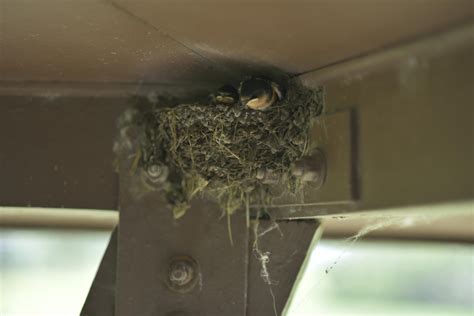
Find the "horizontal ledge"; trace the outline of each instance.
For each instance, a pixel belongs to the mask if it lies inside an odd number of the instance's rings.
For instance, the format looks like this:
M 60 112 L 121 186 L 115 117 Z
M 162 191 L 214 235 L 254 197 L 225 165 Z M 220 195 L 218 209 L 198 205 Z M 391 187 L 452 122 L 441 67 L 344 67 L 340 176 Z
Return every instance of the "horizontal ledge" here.
M 418 240 L 454 241 L 474 242 L 474 219 L 473 200 L 464 201 L 375 210 L 371 211 L 344 213 L 317 217 L 323 220 L 324 237 L 349 237 L 358 233 L 362 228 L 380 224 L 380 229 L 375 229 L 369 233 L 367 237 L 380 239 L 381 238 Z M 111 230 L 118 224 L 119 214 L 116 210 L 72 209 L 54 208 L 20 207 L 0 207 L 0 227 L 68 228 L 75 229 Z
M 217 83 L 209 82 L 182 82 L 178 83 L 154 82 L 86 82 L 34 81 L 0 81 L 0 96 L 31 96 L 55 99 L 61 97 L 128 97 L 132 95 L 147 95 L 151 93 L 171 93 L 178 96 L 188 96 L 190 92 L 196 94 L 201 94 L 215 87 Z
M 117 211 L 111 210 L 77 209 L 55 208 L 23 207 L 0 207 L 0 227 L 50 227 L 67 228 L 107 230 L 112 230 L 118 224 L 119 214 Z
M 428 217 L 444 217 L 466 215 L 474 215 L 473 205 L 474 200 L 470 199 L 458 200 L 412 205 L 405 205 L 365 209 L 357 209 L 357 203 L 342 203 L 344 204 L 334 203 L 333 205 L 339 208 L 330 209 L 331 204 L 327 203 L 310 205 L 301 205 L 290 208 L 271 208 L 273 217 L 279 220 L 297 220 L 313 218 L 320 219 L 327 219 L 336 218 L 341 220 L 366 219 L 388 218 L 405 217 L 414 215 Z M 346 206 L 345 209 L 340 207 Z
M 280 217 L 289 220 L 297 219 L 302 220 L 312 218 L 321 219 L 325 238 L 349 238 L 360 234 L 363 239 L 371 239 L 408 240 L 474 243 L 474 219 L 473 200 L 463 200 L 461 201 L 445 202 L 441 203 L 410 206 L 391 207 L 391 208 L 346 212 L 342 211 L 328 215 L 317 215 L 309 216 L 312 210 L 306 209 L 306 216 L 292 217 L 296 214 Z M 312 214 L 318 214 L 314 209 Z M 285 215 L 280 213 L 277 215 Z

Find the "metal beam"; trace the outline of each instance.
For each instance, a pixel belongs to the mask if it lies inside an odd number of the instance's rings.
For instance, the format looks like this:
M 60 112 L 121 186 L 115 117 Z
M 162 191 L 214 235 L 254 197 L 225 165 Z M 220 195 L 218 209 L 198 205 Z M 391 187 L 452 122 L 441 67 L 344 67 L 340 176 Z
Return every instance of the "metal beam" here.
M 453 202 L 472 199 L 471 180 L 474 174 L 471 163 L 473 159 L 471 126 L 473 69 L 472 52 L 474 48 L 471 25 L 432 37 L 420 42 L 354 60 L 334 67 L 305 74 L 301 78 L 308 86 L 326 84 L 326 106 L 324 120 L 329 123 L 334 116 L 350 113 L 350 126 L 341 124 L 328 134 L 325 152 L 329 165 L 326 185 L 318 191 L 306 191 L 304 205 L 294 209 L 281 200 L 273 215 L 280 218 L 295 218 L 359 212 L 369 210 L 379 211 L 390 208 Z M 115 120 L 127 105 L 128 98 L 105 96 L 99 98 L 51 93 L 40 97 L 1 95 L 0 100 L 0 175 L 0 205 L 102 209 L 117 209 L 118 182 L 112 167 L 113 156 L 111 148 L 116 131 Z M 351 161 L 350 171 L 346 163 L 330 168 L 338 161 Z M 336 182 L 333 172 L 340 173 L 346 174 Z M 339 139 L 347 139 L 349 130 L 349 143 L 341 144 Z
M 99 267 L 88 295 L 81 311 L 80 316 L 94 316 L 98 315 L 103 316 L 115 316 L 116 275 L 117 249 L 117 229 L 115 229 L 111 236 L 105 253 L 102 259 Z

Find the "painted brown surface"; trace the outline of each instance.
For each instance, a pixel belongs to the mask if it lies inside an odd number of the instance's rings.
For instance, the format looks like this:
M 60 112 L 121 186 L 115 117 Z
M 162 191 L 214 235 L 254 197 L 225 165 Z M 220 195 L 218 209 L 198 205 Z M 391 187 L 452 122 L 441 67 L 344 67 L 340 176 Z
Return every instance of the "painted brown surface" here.
M 425 33 L 429 33 L 457 22 L 465 20 L 472 16 L 472 2 L 463 0 L 445 1 L 447 0 L 397 1 L 386 0 L 380 1 L 365 0 L 361 1 L 228 1 L 217 3 L 209 0 L 193 1 L 141 1 L 115 0 L 116 3 L 158 28 L 174 36 L 203 55 L 212 59 L 228 59 L 251 62 L 268 63 L 289 72 L 297 73 L 317 68 L 403 40 Z
M 89 292 L 80 314 L 80 316 L 94 316 L 98 315 L 103 316 L 114 316 L 115 312 L 116 273 L 117 257 L 117 229 L 114 229 L 111 236 L 105 252 L 100 264 Z
M 298 214 L 303 208 L 313 208 L 319 210 L 319 214 L 329 214 L 335 210 L 351 210 L 359 198 L 358 191 L 359 187 L 357 171 L 357 137 L 358 133 L 357 118 L 355 111 L 348 110 L 329 114 L 323 114 L 314 121 L 311 133 L 311 148 L 318 148 L 324 154 L 325 166 L 325 179 L 321 188 L 313 182 L 307 182 L 303 188 L 296 194 L 286 193 L 273 198 L 271 214 L 278 217 L 285 213 L 289 215 Z M 308 164 L 315 163 L 309 155 Z M 283 187 L 281 191 L 285 192 L 287 188 Z
M 272 227 L 273 222 L 261 220 L 259 224 L 258 234 L 262 234 L 258 239 L 258 248 L 263 253 L 268 252 L 269 260 L 266 264 L 267 271 L 272 282 L 271 286 L 265 282 L 261 275 L 262 269 L 262 263 L 257 259 L 258 255 L 253 249 L 255 241 L 255 236 L 252 231 L 250 235 L 249 258 L 248 310 L 246 315 L 250 316 L 269 315 L 281 315 L 301 267 L 305 259 L 314 236 L 319 224 L 312 220 L 304 221 L 285 221 L 279 222 L 279 228 L 263 233 Z
M 130 2 L 66 1 L 60 6 L 28 0 L 1 0 L 0 80 L 15 81 L 15 95 L 41 94 L 41 88 L 57 86 L 52 94 L 48 89 L 41 97 L 13 97 L 3 90 L 0 102 L 0 204 L 6 206 L 30 205 L 44 207 L 95 208 L 117 209 L 117 182 L 111 166 L 113 159 L 111 146 L 115 132 L 115 120 L 126 104 L 125 93 L 116 91 L 126 86 L 132 92 L 140 74 L 153 74 L 140 78 L 150 82 L 167 78 L 184 88 L 188 78 L 221 81 L 220 75 L 227 76 L 224 59 L 213 59 L 205 46 L 212 38 L 215 47 L 221 45 L 257 61 L 258 39 L 266 38 L 265 47 L 285 58 L 303 63 L 307 60 L 292 50 L 304 47 L 311 59 L 318 62 L 326 49 L 338 47 L 357 38 L 363 43 L 370 37 L 375 44 L 380 32 L 385 32 L 383 39 L 391 42 L 395 33 L 404 38 L 462 20 L 471 13 L 465 1 L 419 1 L 415 10 L 411 1 L 401 1 L 395 6 L 388 1 L 371 2 L 371 6 L 362 4 L 357 9 L 333 11 L 337 7 L 323 2 L 317 9 L 310 10 L 306 1 L 289 6 L 284 2 L 278 2 L 260 19 L 261 27 L 257 28 L 252 16 L 268 4 L 258 2 L 244 15 L 245 4 L 230 1 L 220 6 L 204 1 L 198 3 L 205 14 L 197 14 L 197 4 L 186 3 L 186 8 L 171 30 L 171 18 L 185 3 L 153 2 Z M 326 81 L 326 114 L 350 110 L 357 114 L 358 156 L 349 158 L 342 152 L 329 162 L 357 160 L 356 173 L 360 176 L 359 209 L 373 209 L 472 198 L 472 127 L 472 41 L 460 46 L 439 45 L 433 44 L 415 54 L 405 51 L 405 57 L 390 65 L 373 69 L 368 61 L 362 70 Z M 96 95 L 102 97 L 64 97 L 60 90 L 68 86 L 76 86 L 75 94 L 86 85 L 100 81 L 100 86 L 79 95 Z M 221 23 L 218 28 L 203 17 L 212 16 L 219 22 L 221 10 L 227 12 L 228 22 L 238 16 L 247 18 L 248 23 Z M 327 192 L 333 201 L 352 197 L 346 180 L 335 191 Z M 331 138 L 338 150 L 344 146 L 335 144 L 340 140 L 347 146 L 347 133 L 336 129 Z M 316 70 L 301 77 L 309 85 L 321 84 Z M 115 83 L 116 99 L 103 92 L 104 83 Z M 290 64 L 262 53 L 268 63 L 282 67 Z M 290 44 L 292 40 L 306 44 L 277 49 L 276 42 Z M 287 14 L 277 19 L 275 14 L 285 7 Z M 345 168 L 336 168 L 342 175 L 352 171 Z M 335 39 L 337 44 L 320 45 L 325 41 Z M 214 77 L 205 75 L 209 71 L 219 73 Z M 347 23 L 334 23 L 343 17 Z M 148 17 L 148 13 L 157 13 L 155 18 Z M 149 57 L 142 57 L 145 47 Z M 276 27 L 271 33 L 268 24 Z M 109 59 L 119 58 L 112 65 Z
M 0 81 L 92 82 L 183 82 L 190 73 L 194 76 L 209 75 L 210 64 L 198 55 L 140 21 L 132 18 L 112 6 L 109 2 L 96 0 L 80 1 L 63 1 L 49 0 L 42 2 L 27 0 L 2 0 L 0 4 L 1 12 L 1 30 Z
M 472 2 L 468 0 L 438 0 L 326 1 L 246 1 L 228 0 L 219 2 L 207 0 L 189 1 L 148 1 L 112 0 L 64 1 L 0 0 L 0 81 L 95 82 L 187 82 L 197 80 L 221 81 L 236 77 L 235 73 L 245 72 L 252 68 L 246 63 L 271 65 L 292 73 L 304 72 L 404 41 L 456 25 L 472 18 Z
M 317 71 L 300 77 L 309 85 L 326 84 L 326 112 L 328 116 L 332 113 L 356 112 L 357 156 L 349 158 L 347 130 L 355 132 L 344 125 L 326 128 L 331 134 L 328 140 L 327 154 L 334 154 L 327 165 L 342 176 L 355 170 L 358 177 L 358 210 L 390 208 L 402 206 L 472 199 L 472 115 L 473 83 L 472 60 L 473 42 L 468 38 L 455 46 L 434 44 L 412 53 L 406 51 L 404 57 L 383 67 L 365 68 L 325 82 L 320 82 Z M 117 209 L 117 183 L 112 168 L 113 155 L 111 149 L 116 130 L 115 121 L 127 103 L 122 94 L 120 98 L 106 97 L 61 97 L 53 93 L 42 97 L 1 96 L 0 136 L 2 147 L 0 154 L 0 205 L 5 206 L 22 206 Z M 347 180 L 341 180 L 340 187 L 331 177 L 326 184 L 336 185 L 335 189 L 325 193 L 334 202 L 352 197 Z M 312 207 L 306 215 L 315 210 L 321 215 L 321 209 Z M 355 165 L 348 167 L 346 161 L 356 161 Z M 337 211 L 349 211 L 347 207 L 338 207 Z
M 220 212 L 215 206 L 208 203 L 195 204 L 184 217 L 177 221 L 173 219 L 172 212 L 165 207 L 159 193 L 149 194 L 137 199 L 128 193 L 127 183 L 121 177 L 120 218 L 119 228 L 115 316 L 125 315 L 182 315 L 245 315 L 248 254 L 248 234 L 243 213 L 239 213 L 232 217 L 231 226 L 234 244 L 231 245 L 229 240 L 226 219 L 219 220 Z M 198 284 L 189 292 L 183 294 L 171 291 L 166 284 L 170 259 L 176 256 L 189 256 L 198 262 L 200 272 Z
M 97 209 L 117 209 L 118 186 L 117 177 L 113 170 L 113 159 L 112 146 L 116 131 L 115 121 L 126 105 L 126 100 L 115 98 L 45 98 L 13 97 L 1 96 L 0 101 L 0 206 L 20 206 L 84 208 Z
M 205 90 L 203 86 L 175 85 L 149 85 L 144 87 L 140 85 L 81 85 L 65 84 L 30 84 L 23 87 L 17 84 L 3 87 L 5 95 L 0 95 L 0 206 L 20 206 L 117 210 L 118 184 L 113 164 L 115 158 L 112 149 L 117 132 L 116 122 L 119 115 L 132 104 L 130 96 L 136 93 L 145 94 L 151 91 L 158 93 L 168 92 L 178 96 L 201 95 Z M 35 96 L 24 95 L 30 93 Z
M 472 199 L 473 159 L 472 119 L 473 115 L 472 102 L 474 98 L 472 87 L 474 80 L 472 53 L 474 49 L 474 41 L 470 38 L 461 45 L 450 50 L 442 50 L 436 55 L 413 54 L 385 68 L 373 70 L 369 68 L 347 76 L 326 82 L 326 104 L 328 112 L 355 109 L 358 114 L 359 140 L 359 162 L 357 167 L 360 178 L 360 200 L 359 209 L 372 209 Z M 302 78 L 311 85 L 311 73 Z

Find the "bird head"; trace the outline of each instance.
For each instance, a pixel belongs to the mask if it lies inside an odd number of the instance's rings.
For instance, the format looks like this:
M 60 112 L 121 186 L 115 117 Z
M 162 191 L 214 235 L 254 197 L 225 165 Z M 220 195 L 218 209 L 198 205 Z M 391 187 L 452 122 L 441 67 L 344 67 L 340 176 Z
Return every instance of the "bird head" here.
M 281 100 L 282 96 L 281 91 L 276 83 L 263 78 L 252 77 L 243 81 L 242 81 L 239 88 L 240 100 L 241 103 L 249 108 L 256 110 L 264 110 L 268 108 L 278 101 Z

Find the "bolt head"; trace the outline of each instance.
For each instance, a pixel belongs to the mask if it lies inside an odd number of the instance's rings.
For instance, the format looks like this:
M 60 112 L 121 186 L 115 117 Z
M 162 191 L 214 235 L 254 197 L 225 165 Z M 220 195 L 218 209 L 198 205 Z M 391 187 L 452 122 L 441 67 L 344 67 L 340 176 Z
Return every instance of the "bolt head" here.
M 145 168 L 141 169 L 140 176 L 143 183 L 149 190 L 155 191 L 161 189 L 163 184 L 167 179 L 169 174 L 169 170 L 167 166 L 154 164 L 149 166 L 145 169 Z
M 312 154 L 302 159 L 296 163 L 293 169 L 292 174 L 300 178 L 304 182 L 311 183 L 314 188 L 320 188 L 324 183 L 326 176 L 326 160 L 324 155 L 322 151 L 318 149 L 315 149 Z
M 176 285 L 181 286 L 187 284 L 192 278 L 193 270 L 191 266 L 185 262 L 177 262 L 172 264 L 172 266 L 170 266 L 169 277 L 170 282 Z
M 169 265 L 166 283 L 171 290 L 182 293 L 185 293 L 190 291 L 194 288 L 198 281 L 199 276 L 198 265 L 196 261 L 192 258 L 188 256 L 179 256 L 171 259 Z
M 158 165 L 154 164 L 155 165 L 150 165 L 147 169 L 147 174 L 151 182 L 162 182 L 167 179 L 168 173 L 168 168 L 165 166 Z

